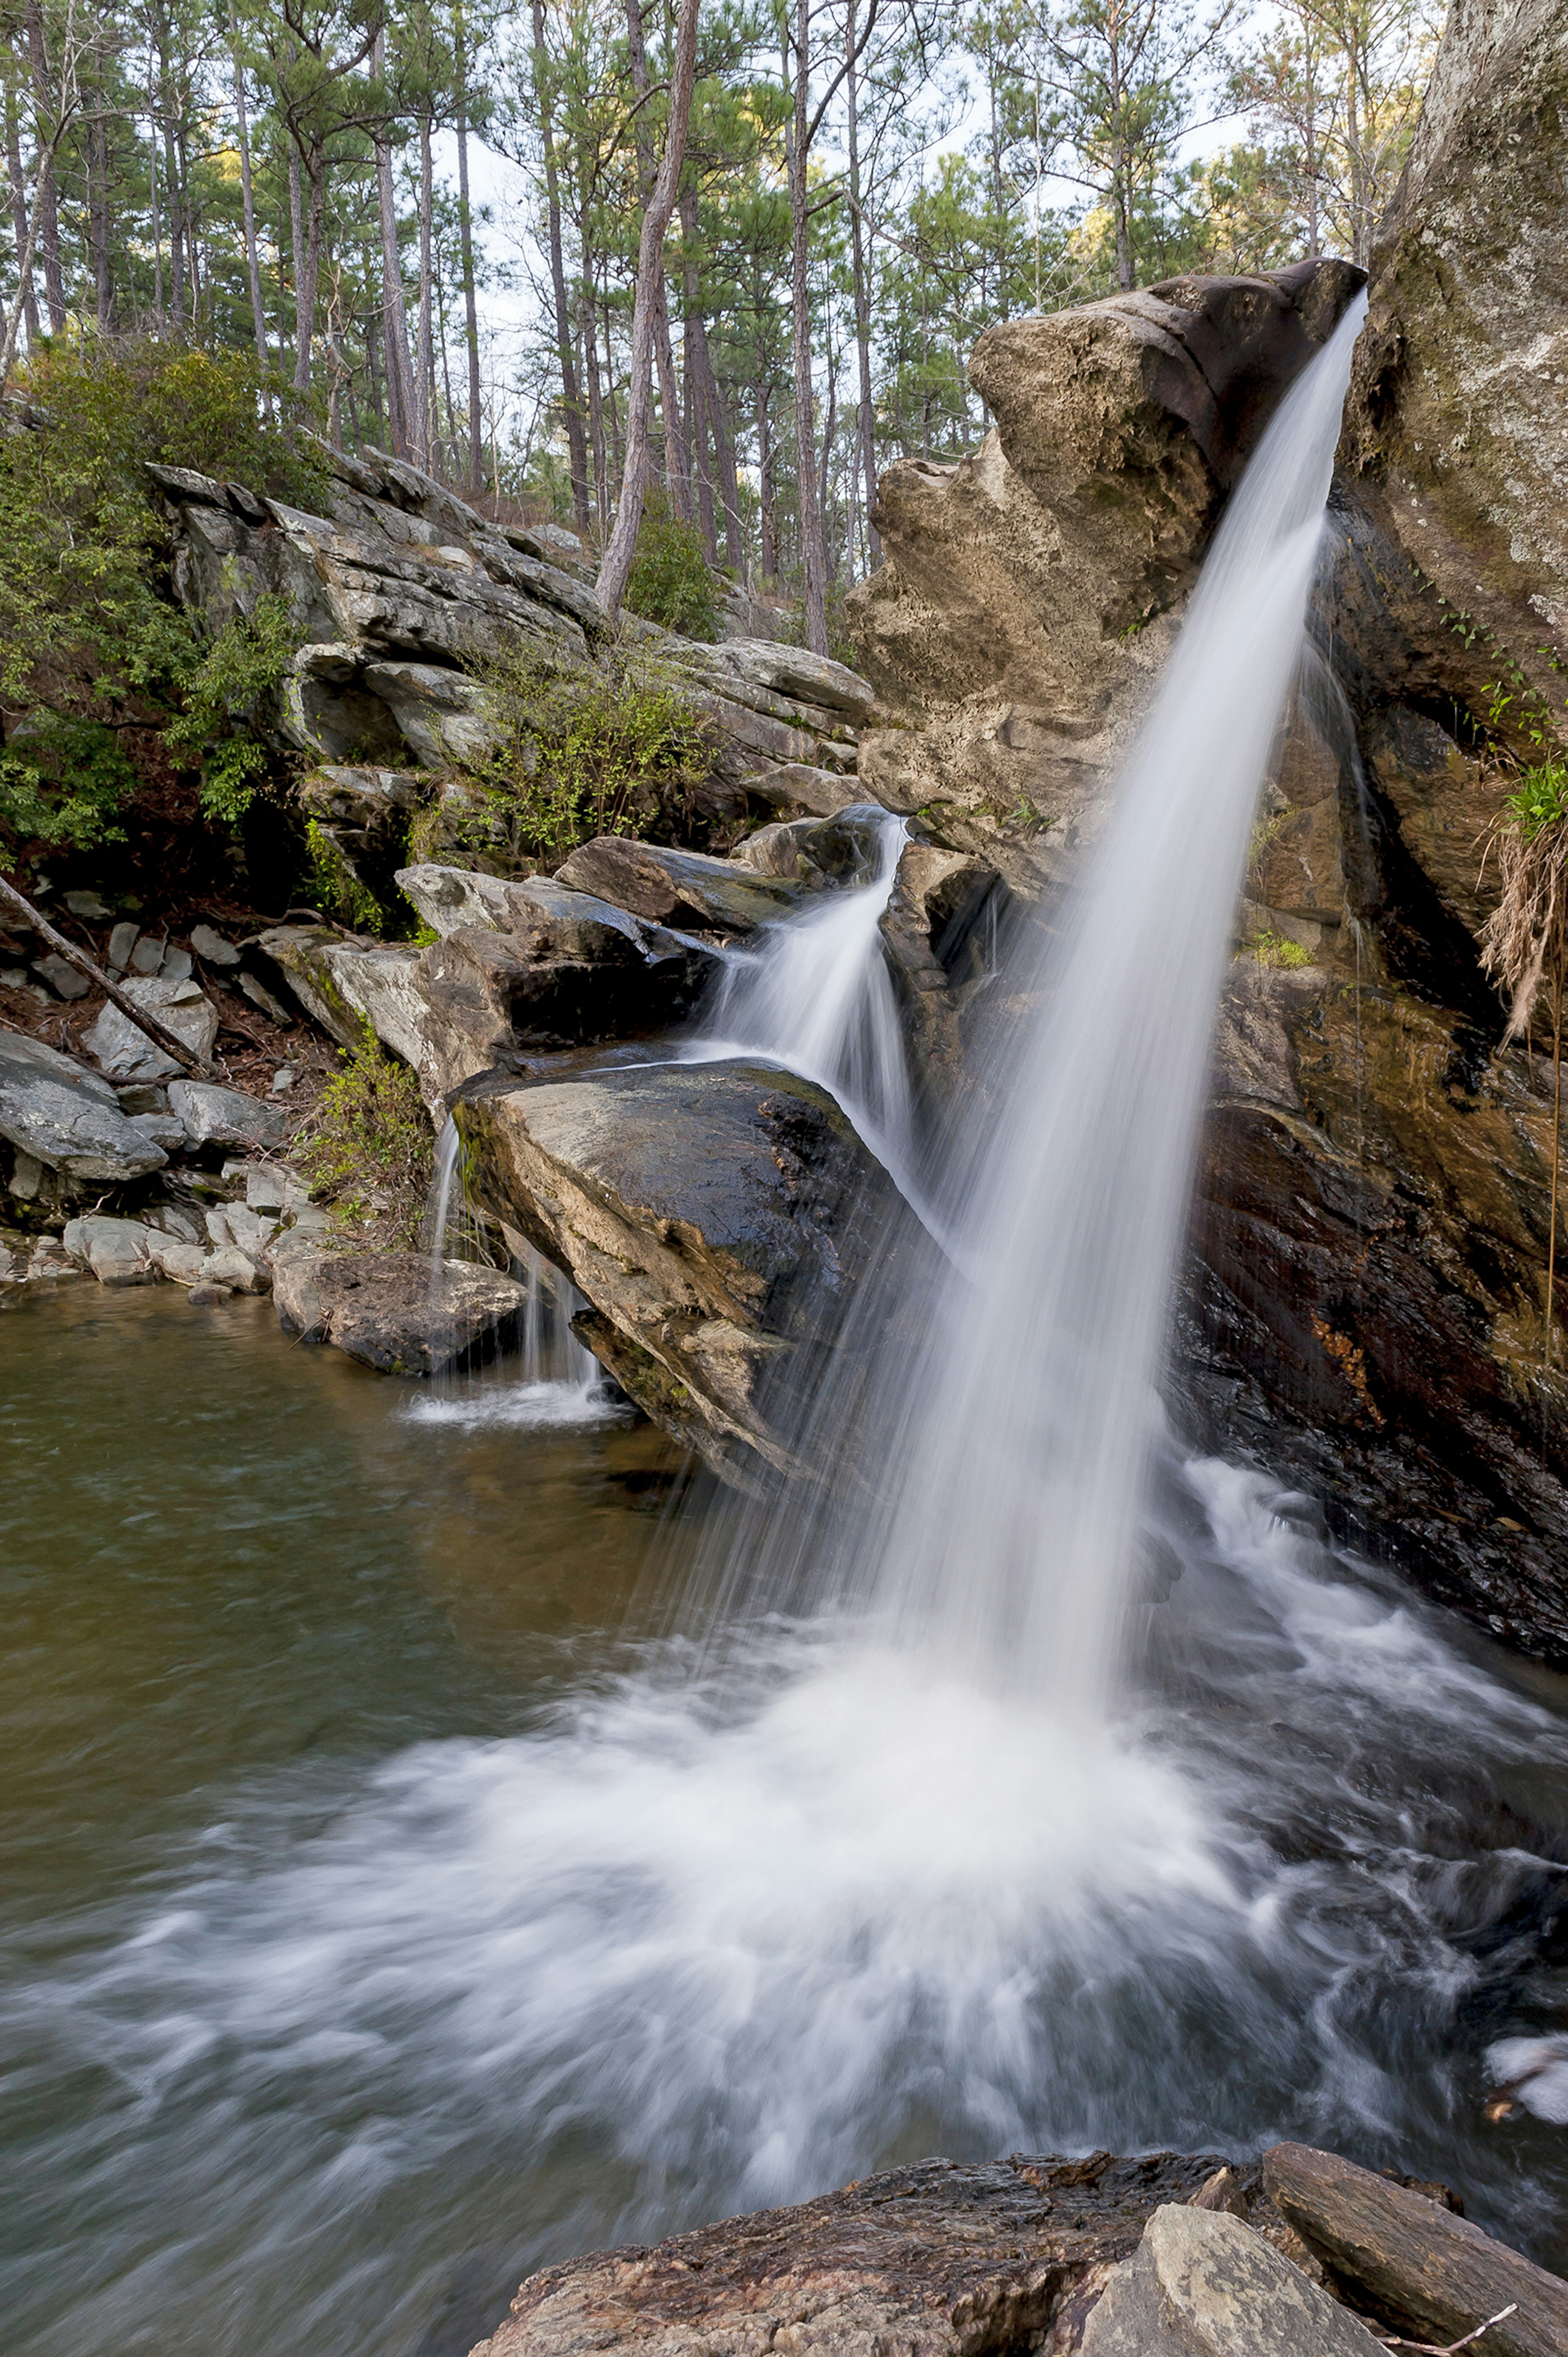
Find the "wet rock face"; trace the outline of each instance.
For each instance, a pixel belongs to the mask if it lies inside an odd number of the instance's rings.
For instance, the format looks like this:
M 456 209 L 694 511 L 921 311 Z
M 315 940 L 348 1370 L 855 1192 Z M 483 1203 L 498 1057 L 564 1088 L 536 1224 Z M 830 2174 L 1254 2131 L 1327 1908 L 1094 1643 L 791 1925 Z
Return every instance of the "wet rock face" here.
M 937 2159 L 879 2174 L 818 2200 L 729 2222 L 658 2244 L 597 2254 L 529 2277 L 517 2295 L 510 2318 L 472 2357 L 574 2357 L 614 2347 L 665 2357 L 762 2357 L 768 2352 L 905 2352 L 905 2357 L 992 2357 L 1044 2347 L 1077 2348 L 1083 2318 L 1076 2309 L 1097 2296 L 1111 2268 L 1135 2249 L 1146 2219 L 1158 2203 L 1187 2201 L 1220 2165 L 1215 2158 L 1156 2155 L 1128 2162 L 1102 2153 L 1077 2162 L 1016 2155 L 1010 2161 L 961 2164 Z
M 1282 394 L 1326 339 L 1361 282 L 1349 265 L 1328 262 L 1255 279 L 1191 279 L 989 330 L 975 349 L 971 375 L 998 420 L 977 454 L 950 467 L 906 460 L 880 480 L 877 519 L 887 562 L 849 598 L 852 629 L 883 708 L 905 726 L 863 738 L 860 774 L 889 807 L 920 812 L 950 846 L 991 855 L 1027 882 L 1053 859 L 1040 820 L 1067 833 L 1102 788 L 1169 647 L 1162 618 L 1193 580 L 1229 487 Z
M 635 1400 L 738 1486 L 751 1489 L 790 1464 L 788 1430 L 776 1415 L 779 1398 L 809 1397 L 832 1343 L 834 1315 L 904 1222 L 900 1200 L 825 1091 L 776 1070 L 730 1063 L 594 1071 L 550 1084 L 478 1083 L 453 1108 L 470 1157 L 469 1192 L 568 1273 L 593 1311 L 581 1335 Z
M 526 1300 L 525 1288 L 505 1275 L 465 1263 L 433 1263 L 424 1254 L 332 1253 L 303 1241 L 281 1246 L 273 1259 L 273 1287 L 278 1317 L 285 1332 L 307 1341 L 330 1343 L 378 1372 L 408 1377 L 432 1377 L 471 1363 L 507 1346 Z

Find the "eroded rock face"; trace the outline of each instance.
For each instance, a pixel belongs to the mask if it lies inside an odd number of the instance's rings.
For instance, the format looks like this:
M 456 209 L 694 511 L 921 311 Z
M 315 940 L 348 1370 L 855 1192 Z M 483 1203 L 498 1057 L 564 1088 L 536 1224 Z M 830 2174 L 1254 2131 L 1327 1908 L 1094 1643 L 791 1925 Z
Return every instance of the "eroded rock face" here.
M 998 421 L 977 454 L 950 467 L 905 460 L 880 479 L 877 517 L 887 561 L 848 601 L 852 627 L 882 708 L 903 725 L 862 740 L 861 777 L 892 808 L 920 813 L 954 848 L 984 851 L 1029 882 L 1054 850 L 1039 823 L 1067 834 L 1101 789 L 1169 649 L 1163 619 L 1193 580 L 1230 485 L 1284 390 L 1326 340 L 1362 279 L 1348 264 L 1324 263 L 1254 279 L 1185 279 L 1043 318 L 1014 321 L 988 331 L 976 347 L 971 374 Z
M 569 1274 L 596 1313 L 578 1330 L 633 1399 L 740 1487 L 752 1488 L 793 1462 L 775 1414 L 779 1397 L 810 1394 L 843 1306 L 874 1254 L 887 1248 L 907 1216 L 894 1190 L 826 1092 L 786 1073 L 737 1062 L 603 1071 L 542 1085 L 482 1082 L 455 1103 L 454 1114 L 468 1150 L 470 1192 Z
M 940 2159 L 879 2174 L 818 2200 L 727 2222 L 658 2244 L 593 2255 L 529 2277 L 514 2299 L 511 2317 L 472 2357 L 580 2357 L 610 2348 L 636 2349 L 644 2357 L 763 2357 L 772 2350 L 858 2357 L 897 2349 L 903 2357 L 989 2357 L 1032 2348 L 1076 2349 L 1085 2310 L 1114 2266 L 1135 2248 L 1151 2210 L 1190 2198 L 1221 2164 L 1214 2158 L 1160 2155 L 1122 2161 L 1102 2153 L 1077 2162 L 1015 2155 L 1010 2161 L 960 2164 Z

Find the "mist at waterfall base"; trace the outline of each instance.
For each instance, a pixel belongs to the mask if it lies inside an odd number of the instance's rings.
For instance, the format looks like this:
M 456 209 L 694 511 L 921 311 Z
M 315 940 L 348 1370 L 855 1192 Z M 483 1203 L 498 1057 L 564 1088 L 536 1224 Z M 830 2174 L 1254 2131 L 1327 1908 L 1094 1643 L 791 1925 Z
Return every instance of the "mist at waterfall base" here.
M 811 2192 L 918 2155 L 1177 2147 L 1241 2153 L 1290 2135 L 1462 2185 L 1472 2214 L 1562 2261 L 1567 2177 L 1539 2126 L 1500 2135 L 1479 2118 L 1489 2044 L 1549 2019 L 1562 1975 L 1530 1941 L 1568 1853 L 1568 1722 L 1545 1689 L 1323 1539 L 1307 1503 L 1219 1460 L 1181 1461 L 1160 1439 L 1160 1359 L 1218 991 L 1255 794 L 1297 655 L 1354 323 L 1291 394 L 1233 500 L 1114 815 L 1037 974 L 1004 978 L 1039 1006 L 997 1049 L 986 1137 L 918 1176 L 948 1269 L 871 1369 L 875 1463 L 842 1466 L 828 1506 L 790 1497 L 672 1525 L 683 1606 L 664 1630 L 582 1663 L 521 1733 L 417 1743 L 320 1791 L 253 1792 L 223 1813 L 222 1840 L 171 1865 L 133 1927 L 12 2004 L 59 2019 L 134 2094 L 137 2150 L 172 2225 L 136 2278 L 166 2348 L 266 2357 L 307 2344 L 325 2357 L 423 2352 L 454 2250 L 412 2229 L 461 2185 L 465 2236 L 489 2233 L 512 2269 Z M 804 1064 L 875 1137 L 889 1167 L 918 1161 L 875 937 L 899 828 L 887 821 L 874 873 L 737 961 L 685 1057 L 742 1052 Z M 137 2287 L 84 2294 L 27 2348 L 82 2351 L 137 2314 Z M 216 2053 L 239 2055 L 194 2125 L 181 2093 Z M 478 2224 L 487 2170 L 505 2167 L 527 2201 Z M 334 2272 L 329 2248 L 369 2212 L 387 2222 Z M 829 1383 L 800 1429 L 820 1441 L 840 1405 Z M 811 1609 L 801 1609 L 801 1544 L 821 1551 Z

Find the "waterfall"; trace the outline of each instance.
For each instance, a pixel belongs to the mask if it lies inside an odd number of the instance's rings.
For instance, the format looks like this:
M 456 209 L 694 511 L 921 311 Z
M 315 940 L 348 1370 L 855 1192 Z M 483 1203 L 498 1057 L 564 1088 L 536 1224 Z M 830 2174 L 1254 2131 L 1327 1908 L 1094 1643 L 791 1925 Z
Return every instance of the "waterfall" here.
M 519 1322 L 519 1351 L 504 1364 L 504 1380 L 465 1374 L 443 1379 L 409 1411 L 423 1420 L 544 1424 L 596 1421 L 610 1408 L 599 1363 L 572 1332 L 571 1318 L 585 1303 L 567 1278 L 526 1243 L 512 1266 L 526 1293 Z M 433 1303 L 443 1263 L 451 1257 L 489 1260 L 480 1228 L 461 1188 L 462 1140 L 455 1121 L 449 1115 L 439 1135 L 424 1229 Z
M 727 952 L 717 984 L 692 1037 L 681 1044 L 682 1061 L 708 1061 L 750 1054 L 776 1062 L 830 1091 L 879 1160 L 908 1189 L 913 1157 L 911 1092 L 901 1025 L 878 930 L 894 888 L 899 856 L 908 834 L 905 820 L 869 807 L 864 814 L 875 829 L 875 858 L 871 877 L 856 888 L 825 891 L 797 914 L 763 930 L 754 945 Z
M 1065 1717 L 1098 1718 L 1110 1701 L 1126 1601 L 1138 1568 L 1176 1265 L 1187 1219 L 1216 1011 L 1258 795 L 1297 663 L 1361 305 L 1282 403 L 1224 515 L 1162 684 L 1122 774 L 1109 819 L 1057 921 L 1020 954 L 1004 1005 L 980 1069 L 990 1128 L 952 1144 L 940 1219 L 953 1254 L 940 1269 L 889 1279 L 875 1309 L 854 1313 L 885 1338 L 868 1340 L 870 1408 L 846 1413 L 848 1375 L 802 1409 L 814 1457 L 838 1445 L 838 1475 L 827 1510 L 753 1521 L 736 1535 L 753 1594 L 814 1592 L 820 1602 L 869 1609 L 981 1684 L 1022 1687 Z

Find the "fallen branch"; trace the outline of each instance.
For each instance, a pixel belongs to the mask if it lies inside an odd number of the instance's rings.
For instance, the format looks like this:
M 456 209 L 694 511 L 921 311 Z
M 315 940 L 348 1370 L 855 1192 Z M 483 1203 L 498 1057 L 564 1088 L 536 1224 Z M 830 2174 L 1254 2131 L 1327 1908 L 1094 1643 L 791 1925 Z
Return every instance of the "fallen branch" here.
M 1380 2337 L 1385 2347 L 1415 2352 L 1415 2357 L 1457 2357 L 1457 2352 L 1470 2346 L 1487 2331 L 1517 2312 L 1519 2304 L 1514 2301 L 1455 2342 L 1443 2345 L 1422 2343 L 1398 2337 Z
M 15 887 L 0 878 L 0 902 L 15 908 L 51 947 L 100 988 L 145 1037 L 193 1075 L 205 1079 L 216 1078 L 215 1068 L 126 995 L 81 949 L 54 929 Z

